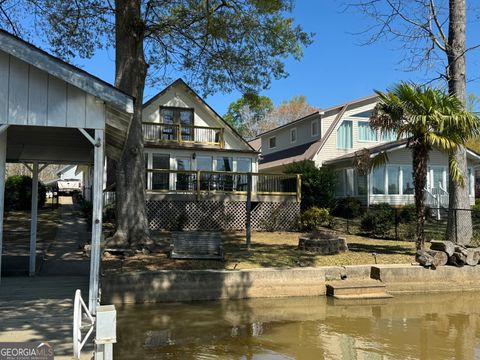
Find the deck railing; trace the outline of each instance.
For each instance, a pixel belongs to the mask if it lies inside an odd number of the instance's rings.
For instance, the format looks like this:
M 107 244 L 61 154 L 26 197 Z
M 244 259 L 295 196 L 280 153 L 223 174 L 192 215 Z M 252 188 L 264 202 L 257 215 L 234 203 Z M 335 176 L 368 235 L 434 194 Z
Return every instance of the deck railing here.
M 224 129 L 219 127 L 218 128 L 212 127 L 187 125 L 181 124 L 168 124 L 148 122 L 144 122 L 143 126 L 144 142 L 162 143 L 166 142 L 184 144 L 204 145 L 224 148 Z
M 243 172 L 208 171 L 152 169 L 147 169 L 147 191 L 174 193 L 189 193 L 199 195 L 203 193 L 222 193 L 247 194 L 249 177 L 251 175 L 251 193 L 257 195 L 288 196 L 295 196 L 300 202 L 300 194 L 301 180 L 300 175 L 292 174 L 247 173 Z

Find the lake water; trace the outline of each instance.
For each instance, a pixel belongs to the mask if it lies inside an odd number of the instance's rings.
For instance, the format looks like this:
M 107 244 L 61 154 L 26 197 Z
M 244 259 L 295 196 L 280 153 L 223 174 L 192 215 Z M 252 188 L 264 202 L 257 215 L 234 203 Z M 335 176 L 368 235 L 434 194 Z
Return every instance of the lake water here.
M 419 295 L 403 295 L 385 300 L 353 301 L 337 301 L 324 297 L 264 299 L 166 304 L 117 306 L 118 316 L 118 343 L 114 345 L 115 359 L 264 359 L 268 360 L 287 359 L 354 359 L 358 360 L 389 359 L 480 359 L 480 292 Z

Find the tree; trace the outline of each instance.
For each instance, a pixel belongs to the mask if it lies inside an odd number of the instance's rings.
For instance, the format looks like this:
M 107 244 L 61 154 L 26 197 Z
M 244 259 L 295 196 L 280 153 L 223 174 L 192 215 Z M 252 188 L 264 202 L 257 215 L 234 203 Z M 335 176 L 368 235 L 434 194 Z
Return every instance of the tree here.
M 320 109 L 308 104 L 306 96 L 302 95 L 292 97 L 289 101 L 284 101 L 277 107 L 272 110 L 267 116 L 275 120 L 276 126 L 280 126 L 301 118 L 319 110 Z
M 224 119 L 232 125 L 244 138 L 248 140 L 253 138 L 260 133 L 269 130 L 267 124 L 265 124 L 264 120 L 267 114 L 273 110 L 274 106 L 270 98 L 266 96 L 261 96 L 257 94 L 244 94 L 241 98 L 234 102 L 230 103 L 227 112 L 224 116 Z
M 335 194 L 336 174 L 331 168 L 325 167 L 317 168 L 312 160 L 305 160 L 298 162 L 294 162 L 286 165 L 284 172 L 288 174 L 301 174 L 301 191 L 302 201 L 301 206 L 303 210 L 316 206 L 324 208 L 332 208 L 335 203 Z
M 423 250 L 425 240 L 424 233 L 425 213 L 424 190 L 426 186 L 428 155 L 433 148 L 450 155 L 449 168 L 450 175 L 456 182 L 465 185 L 465 178 L 460 166 L 455 157 L 450 156 L 471 137 L 478 134 L 480 130 L 479 119 L 473 114 L 465 110 L 461 101 L 455 96 L 446 94 L 440 90 L 429 87 L 425 87 L 404 83 L 400 83 L 387 93 L 377 92 L 379 96 L 379 101 L 373 112 L 370 122 L 373 129 L 379 129 L 383 132 L 393 131 L 397 133 L 398 138 L 408 137 L 407 148 L 412 150 L 412 163 L 417 223 L 416 232 L 416 244 L 417 250 Z
M 142 123 L 142 106 L 144 89 L 147 78 L 160 85 L 170 81 L 166 73 L 182 73 L 193 87 L 200 89 L 205 96 L 216 91 L 230 91 L 236 89 L 245 93 L 268 87 L 272 78 L 277 79 L 287 76 L 283 60 L 291 55 L 298 60 L 303 56 L 303 47 L 311 43 L 311 35 L 304 32 L 288 15 L 293 10 L 293 0 L 221 0 L 199 1 L 188 0 L 170 1 L 144 0 L 117 0 L 113 1 L 97 0 L 69 1 L 57 0 L 5 0 L 0 3 L 0 25 L 19 35 L 26 35 L 25 31 L 42 29 L 53 52 L 67 59 L 77 55 L 89 57 L 100 47 L 115 47 L 115 86 L 136 98 L 134 112 L 123 156 L 116 166 L 117 231 L 110 242 L 119 245 L 143 246 L 150 244 L 144 196 L 144 165 Z M 18 13 L 30 13 L 29 17 L 18 17 Z M 32 25 L 28 21 L 38 22 Z
M 457 97 L 464 106 L 466 98 L 466 67 L 465 54 L 469 51 L 479 48 L 479 44 L 466 48 L 466 0 L 448 0 L 448 8 L 436 4 L 434 0 L 387 0 L 383 2 L 368 0 L 359 0 L 349 5 L 362 12 L 374 20 L 374 25 L 370 27 L 364 32 L 371 35 L 364 44 L 370 44 L 384 38 L 399 42 L 404 53 L 404 59 L 402 63 L 408 71 L 424 68 L 430 72 L 434 71 L 436 75 L 429 82 L 440 80 L 446 81 L 449 93 Z M 461 217 L 461 222 L 456 221 L 453 211 L 449 211 L 446 238 L 453 241 L 459 238 L 470 240 L 472 235 L 472 224 L 469 212 L 465 212 Z M 449 209 L 463 208 L 469 203 L 468 188 L 460 183 L 454 180 L 453 174 L 449 174 Z M 466 154 L 465 147 L 461 145 L 451 154 L 452 160 L 458 163 L 460 171 L 464 177 L 467 173 Z

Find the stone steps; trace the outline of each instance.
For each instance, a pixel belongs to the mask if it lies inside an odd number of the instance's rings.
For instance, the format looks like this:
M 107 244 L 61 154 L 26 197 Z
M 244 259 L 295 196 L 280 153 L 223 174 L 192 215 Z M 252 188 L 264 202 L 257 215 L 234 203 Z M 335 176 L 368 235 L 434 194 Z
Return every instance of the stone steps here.
M 327 291 L 327 295 L 339 299 L 378 299 L 391 298 L 392 296 L 386 292 L 386 286 L 382 282 L 374 280 L 342 280 L 340 281 L 333 281 L 326 284 Z

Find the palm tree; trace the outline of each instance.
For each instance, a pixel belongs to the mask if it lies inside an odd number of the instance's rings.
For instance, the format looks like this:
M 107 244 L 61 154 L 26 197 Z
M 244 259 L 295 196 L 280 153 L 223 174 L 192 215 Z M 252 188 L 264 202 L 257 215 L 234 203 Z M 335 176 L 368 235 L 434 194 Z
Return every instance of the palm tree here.
M 462 145 L 470 138 L 480 132 L 479 119 L 472 113 L 465 110 L 461 102 L 454 96 L 449 95 L 438 89 L 401 82 L 386 93 L 375 91 L 379 96 L 379 102 L 373 112 L 370 123 L 372 128 L 385 132 L 395 131 L 397 135 L 397 139 L 408 138 L 407 147 L 411 149 L 417 221 L 416 234 L 416 244 L 417 250 L 423 250 L 425 241 L 424 234 L 425 212 L 424 192 L 427 176 L 427 164 L 430 151 L 434 148 L 449 155 L 449 165 L 450 177 L 464 186 L 465 180 L 454 157 L 450 155 L 456 150 L 457 146 Z

